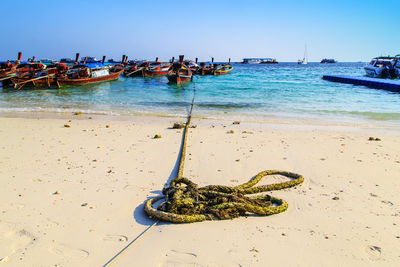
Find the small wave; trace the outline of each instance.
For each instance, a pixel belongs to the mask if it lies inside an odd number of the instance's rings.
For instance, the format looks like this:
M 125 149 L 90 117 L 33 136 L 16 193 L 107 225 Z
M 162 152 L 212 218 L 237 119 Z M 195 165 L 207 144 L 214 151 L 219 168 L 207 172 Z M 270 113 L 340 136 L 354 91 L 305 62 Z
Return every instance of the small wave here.
M 240 109 L 255 108 L 260 106 L 260 104 L 250 103 L 195 103 L 196 106 L 204 108 L 217 109 Z
M 261 106 L 259 105 L 261 104 L 249 103 L 221 103 L 201 102 L 199 103 L 195 102 L 195 106 L 203 108 L 216 109 L 234 109 L 253 108 Z M 140 102 L 139 104 L 143 106 L 150 107 L 173 107 L 178 108 L 183 107 L 187 107 L 191 105 L 191 102 L 178 102 L 173 101 L 169 102 Z
M 141 102 L 137 103 L 137 105 L 149 107 L 186 107 L 190 105 L 191 103 L 192 102 L 180 101 L 182 102 L 176 101 L 171 101 L 167 102 Z
M 306 80 L 270 80 L 267 82 L 274 83 L 291 84 L 307 84 L 310 82 Z
M 114 111 L 108 111 L 92 110 L 76 108 L 68 107 L 61 107 L 57 108 L 51 107 L 0 107 L 0 112 L 44 112 L 65 113 L 73 113 L 77 112 L 85 114 L 102 115 L 120 115 L 118 112 Z
M 392 113 L 372 112 L 352 111 L 339 111 L 321 110 L 316 111 L 318 112 L 327 114 L 340 115 L 358 116 L 378 121 L 383 121 L 400 120 L 400 113 Z

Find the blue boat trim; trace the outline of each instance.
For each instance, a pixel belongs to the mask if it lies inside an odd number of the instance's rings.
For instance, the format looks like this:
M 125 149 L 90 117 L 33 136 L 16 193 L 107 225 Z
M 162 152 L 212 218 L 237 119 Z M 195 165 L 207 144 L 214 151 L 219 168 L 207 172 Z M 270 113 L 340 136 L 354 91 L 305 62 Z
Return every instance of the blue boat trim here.
M 357 85 L 361 85 L 373 88 L 386 90 L 396 92 L 400 92 L 400 81 L 396 80 L 390 80 L 374 78 L 364 77 L 357 77 L 341 75 L 324 75 L 321 79 L 336 82 Z

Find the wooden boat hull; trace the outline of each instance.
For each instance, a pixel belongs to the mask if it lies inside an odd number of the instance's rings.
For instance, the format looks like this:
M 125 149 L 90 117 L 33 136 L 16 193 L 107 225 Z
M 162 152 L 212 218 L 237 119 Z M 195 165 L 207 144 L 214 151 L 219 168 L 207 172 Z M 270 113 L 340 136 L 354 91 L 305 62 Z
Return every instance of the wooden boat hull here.
M 190 67 L 190 69 L 193 75 L 194 74 L 198 74 L 200 70 L 200 68 L 198 67 Z
M 2 79 L 1 83 L 3 88 L 13 88 L 14 86 L 14 84 L 12 78 L 8 78 L 10 79 Z
M 207 75 L 212 75 L 212 71 L 211 68 L 202 68 L 201 70 L 200 68 L 200 73 L 202 76 Z
M 8 71 L 0 71 L 0 78 L 4 78 L 12 76 L 16 74 L 16 70 L 10 70 Z
M 13 87 L 19 84 L 23 84 L 23 87 L 26 88 L 38 87 L 39 88 L 49 88 L 53 86 L 55 84 L 56 80 L 53 75 L 53 77 L 45 77 L 42 79 L 30 81 L 33 77 L 21 78 L 15 77 L 2 81 L 2 84 L 3 88 L 15 88 Z
M 12 64 L 10 67 L 0 68 L 0 78 L 4 78 L 16 75 L 17 71 L 17 68 L 18 64 Z
M 166 69 L 164 70 L 155 71 L 151 70 L 144 70 L 143 72 L 143 76 L 146 77 L 151 77 L 165 75 L 168 73 L 168 69 Z
M 141 77 L 142 75 L 142 71 L 136 66 L 130 66 L 132 67 L 127 67 L 123 72 L 123 74 L 125 77 L 140 76 L 136 74 L 139 73 Z
M 62 78 L 58 78 L 57 81 L 60 86 L 67 85 L 81 85 L 86 84 L 97 83 L 106 81 L 110 81 L 119 79 L 120 75 L 122 74 L 123 70 L 120 70 L 120 71 L 112 73 L 108 75 L 97 77 L 84 78 L 76 79 Z
M 167 77 L 170 83 L 177 84 L 185 83 L 190 81 L 191 80 L 191 76 L 179 76 L 175 74 L 171 74 L 173 75 L 167 75 Z
M 37 80 L 32 81 L 25 83 L 25 81 L 28 81 L 32 79 L 31 77 L 27 78 L 15 78 L 17 77 L 6 80 L 2 84 L 3 88 L 14 88 L 15 85 L 19 84 L 23 84 L 24 89 L 25 88 L 31 88 L 35 87 L 42 88 L 49 88 L 53 86 L 57 80 L 53 77 L 45 78 Z
M 55 76 L 47 78 L 39 79 L 25 83 L 23 82 L 31 80 L 31 77 L 27 78 L 14 78 L 2 81 L 3 88 L 14 88 L 14 85 L 19 84 L 24 84 L 20 87 L 33 88 L 31 87 L 40 88 L 58 87 L 68 85 L 80 85 L 87 84 L 96 83 L 115 80 L 119 79 L 120 76 L 124 70 L 120 70 L 120 71 L 112 73 L 108 75 L 96 77 L 73 79 L 62 77 L 55 77 Z
M 175 84 L 179 85 L 183 83 L 190 82 L 193 76 L 193 75 L 190 69 L 186 66 L 182 64 L 183 58 L 183 56 L 180 56 L 180 62 L 178 63 L 173 63 L 169 70 L 167 74 L 167 78 L 168 78 L 170 84 Z
M 128 76 L 126 77 L 144 77 L 144 71 L 142 68 L 141 70 L 137 70 L 132 74 L 131 74 Z

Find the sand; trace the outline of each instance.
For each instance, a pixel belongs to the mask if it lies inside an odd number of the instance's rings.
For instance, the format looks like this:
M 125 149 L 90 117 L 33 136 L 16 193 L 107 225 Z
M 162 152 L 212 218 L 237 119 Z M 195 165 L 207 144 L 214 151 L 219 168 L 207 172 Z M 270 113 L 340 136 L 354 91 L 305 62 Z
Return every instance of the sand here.
M 238 185 L 264 169 L 279 169 L 301 173 L 306 179 L 301 186 L 271 193 L 286 200 L 290 204 L 287 212 L 267 217 L 250 216 L 226 221 L 216 221 L 179 225 L 161 222 L 148 231 L 113 262 L 114 266 L 400 266 L 400 128 L 374 124 L 358 124 L 257 122 L 242 119 L 239 125 L 231 124 L 238 118 L 228 118 L 215 120 L 194 118 L 193 123 L 198 127 L 190 130 L 185 176 L 202 186 L 210 184 Z M 174 174 L 181 138 L 182 130 L 169 129 L 175 121 L 185 121 L 181 118 L 138 116 L 119 118 L 115 116 L 37 114 L 28 116 L 4 116 L 0 119 L 0 265 L 9 266 L 102 266 L 154 222 L 143 213 L 143 202 L 150 197 L 159 195 L 164 185 Z M 367 141 L 370 136 L 379 137 L 382 141 Z M 154 134 L 160 134 L 162 138 L 154 139 Z

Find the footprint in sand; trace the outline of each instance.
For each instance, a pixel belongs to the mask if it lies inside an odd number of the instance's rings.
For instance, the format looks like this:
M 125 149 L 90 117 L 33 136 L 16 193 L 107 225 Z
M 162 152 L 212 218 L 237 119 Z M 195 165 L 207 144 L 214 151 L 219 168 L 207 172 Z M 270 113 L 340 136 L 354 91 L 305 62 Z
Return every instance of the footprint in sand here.
M 34 242 L 35 238 L 31 233 L 23 229 L 19 230 L 16 226 L 16 224 L 3 222 L 0 222 L 0 263 L 7 262 L 12 256 L 14 254 L 22 251 L 32 244 Z
M 202 265 L 198 263 L 197 255 L 193 253 L 177 251 L 178 250 L 171 250 L 166 253 L 162 262 L 159 266 L 165 267 L 186 266 L 196 267 L 200 267 L 204 265 Z
M 126 236 L 122 235 L 106 235 L 103 239 L 103 241 L 107 241 L 120 242 L 125 242 L 129 239 Z
M 71 247 L 65 244 L 56 244 L 55 246 L 50 248 L 49 251 L 64 258 L 65 259 L 84 259 L 88 257 L 89 256 L 89 252 L 85 250 Z
M 380 247 L 376 246 L 374 246 L 370 245 L 366 247 L 365 250 L 370 260 L 374 261 L 379 259 L 380 258 L 382 249 Z

